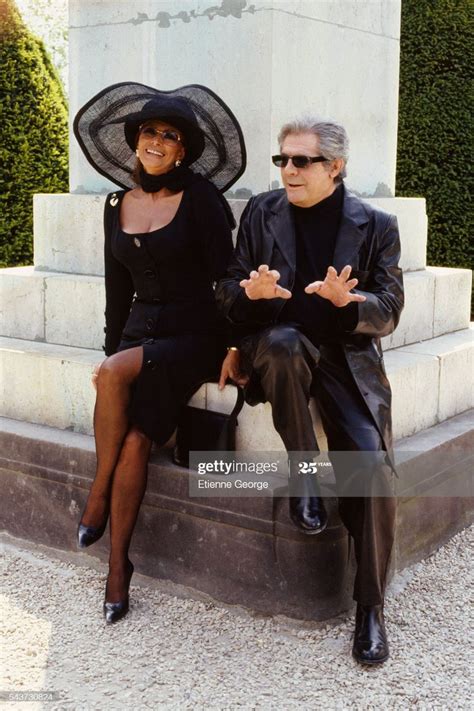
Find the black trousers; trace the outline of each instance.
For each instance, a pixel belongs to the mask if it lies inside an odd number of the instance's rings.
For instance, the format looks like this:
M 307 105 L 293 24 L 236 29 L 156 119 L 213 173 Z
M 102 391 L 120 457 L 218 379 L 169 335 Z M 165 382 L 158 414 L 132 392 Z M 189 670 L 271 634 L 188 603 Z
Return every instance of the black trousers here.
M 354 599 L 363 605 L 375 605 L 383 602 L 387 570 L 394 539 L 396 500 L 392 495 L 392 470 L 386 465 L 382 438 L 351 374 L 341 346 L 322 346 L 318 349 L 293 324 L 279 324 L 247 338 L 242 343 L 243 367 L 250 374 L 249 401 L 253 404 L 263 401 L 271 402 L 274 426 L 284 442 L 287 451 L 319 451 L 308 406 L 311 395 L 316 398 L 329 448 L 332 452 L 361 452 L 349 467 L 347 457 L 331 459 L 339 493 L 339 512 L 343 522 L 354 541 L 357 569 L 354 590 Z M 354 491 L 363 495 L 354 496 Z

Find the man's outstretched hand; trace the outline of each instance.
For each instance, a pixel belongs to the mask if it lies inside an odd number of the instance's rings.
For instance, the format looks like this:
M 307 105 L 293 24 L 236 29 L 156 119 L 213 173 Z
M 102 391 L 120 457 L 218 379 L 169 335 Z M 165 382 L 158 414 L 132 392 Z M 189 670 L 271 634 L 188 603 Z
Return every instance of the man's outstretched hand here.
M 354 288 L 358 283 L 358 279 L 349 279 L 352 267 L 348 265 L 341 270 L 339 277 L 335 268 L 331 266 L 329 267 L 324 281 L 315 281 L 304 288 L 307 294 L 315 294 L 329 300 L 337 307 L 343 307 L 352 302 L 363 302 L 367 299 L 364 295 L 350 293 L 350 290 Z
M 282 287 L 277 283 L 281 276 L 278 271 L 269 269 L 268 265 L 260 265 L 257 271 L 252 271 L 249 276 L 249 279 L 245 279 L 240 282 L 240 286 L 245 289 L 246 296 L 251 300 L 264 299 L 269 299 L 278 298 L 289 299 L 292 295 L 290 291 Z

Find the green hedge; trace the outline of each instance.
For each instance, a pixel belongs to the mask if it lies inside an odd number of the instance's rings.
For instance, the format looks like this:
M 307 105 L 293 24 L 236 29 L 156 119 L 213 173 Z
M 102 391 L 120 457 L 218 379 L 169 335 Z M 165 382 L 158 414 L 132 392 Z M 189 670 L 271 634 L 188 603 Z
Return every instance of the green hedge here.
M 397 196 L 426 197 L 429 224 L 428 239 L 428 264 L 442 266 L 473 267 L 473 257 L 470 235 L 472 228 L 469 221 L 471 183 L 469 175 L 472 156 L 473 107 L 472 103 L 472 69 L 474 65 L 472 32 L 468 29 L 472 5 L 470 0 L 402 0 L 400 80 L 398 146 L 396 192 Z
M 1 165 L 0 184 L 0 266 L 11 266 L 31 263 L 33 255 L 33 225 L 32 202 L 34 193 L 68 192 L 68 123 L 66 102 L 60 81 L 42 43 L 25 26 L 13 0 L 0 0 L 1 45 L 0 50 L 0 161 Z

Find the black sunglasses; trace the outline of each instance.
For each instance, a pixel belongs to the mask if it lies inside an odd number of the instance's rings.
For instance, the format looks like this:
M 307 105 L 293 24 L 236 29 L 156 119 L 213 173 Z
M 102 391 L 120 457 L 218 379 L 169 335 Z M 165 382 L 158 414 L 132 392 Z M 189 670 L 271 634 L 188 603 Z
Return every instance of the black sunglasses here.
M 175 131 L 171 129 L 161 130 L 156 128 L 152 126 L 144 126 L 139 129 L 139 134 L 148 138 L 153 138 L 160 135 L 164 143 L 172 144 L 176 144 L 182 140 L 179 134 Z
M 325 162 L 329 160 L 322 156 L 313 157 L 302 155 L 289 156 L 284 154 L 280 155 L 272 155 L 272 161 L 275 166 L 281 168 L 281 167 L 285 168 L 290 160 L 294 167 L 298 169 L 302 169 L 306 168 L 313 163 L 321 162 Z

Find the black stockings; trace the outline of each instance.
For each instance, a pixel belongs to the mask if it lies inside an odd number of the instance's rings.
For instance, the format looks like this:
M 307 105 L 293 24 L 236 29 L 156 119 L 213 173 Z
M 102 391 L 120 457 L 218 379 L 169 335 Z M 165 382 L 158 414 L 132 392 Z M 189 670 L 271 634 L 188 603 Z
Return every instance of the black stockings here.
M 147 466 L 152 442 L 139 430 L 132 428 L 125 437 L 113 478 L 110 502 L 110 543 L 109 574 L 106 593 L 106 599 L 110 602 L 115 602 L 124 598 L 127 592 L 129 579 L 128 568 L 128 550 L 142 500 L 145 493 L 147 481 Z
M 103 524 L 110 512 L 110 539 L 111 543 L 106 601 L 115 602 L 125 597 L 129 583 L 130 571 L 128 551 L 141 502 L 145 493 L 147 478 L 147 465 L 152 442 L 137 428 L 130 428 L 127 413 L 131 387 L 141 369 L 144 350 L 140 347 L 120 352 L 106 359 L 100 368 L 97 380 L 97 396 L 94 417 L 94 426 L 97 460 L 96 474 L 82 519 L 82 523 L 97 527 Z

